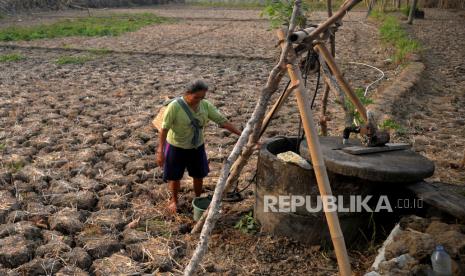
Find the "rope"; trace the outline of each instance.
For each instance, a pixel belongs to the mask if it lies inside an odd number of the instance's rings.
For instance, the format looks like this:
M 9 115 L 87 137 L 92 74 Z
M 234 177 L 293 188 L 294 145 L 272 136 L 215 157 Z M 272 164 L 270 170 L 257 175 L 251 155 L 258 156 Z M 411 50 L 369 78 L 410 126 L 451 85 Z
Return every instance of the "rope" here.
M 380 77 L 376 80 L 368 85 L 365 90 L 364 95 L 366 98 L 368 91 L 368 90 L 370 87 L 385 78 L 385 73 L 381 70 L 378 68 L 368 64 L 356 62 L 349 62 L 349 64 L 353 64 L 366 66 L 374 69 L 381 73 L 381 77 Z
M 319 89 L 320 82 L 321 72 L 319 69 L 319 57 L 314 51 L 310 49 L 307 54 L 307 56 L 304 65 L 304 87 L 307 87 L 307 83 L 308 75 L 310 68 L 310 66 L 314 63 L 318 63 L 317 83 L 316 84 L 311 104 L 312 111 L 314 107 L 314 103 Z M 302 120 L 299 115 L 299 121 L 298 136 L 296 136 L 300 139 L 297 141 L 296 150 L 298 153 L 299 151 L 301 141 L 304 139 L 304 133 L 302 130 Z M 310 63 L 311 59 L 314 59 L 314 61 Z

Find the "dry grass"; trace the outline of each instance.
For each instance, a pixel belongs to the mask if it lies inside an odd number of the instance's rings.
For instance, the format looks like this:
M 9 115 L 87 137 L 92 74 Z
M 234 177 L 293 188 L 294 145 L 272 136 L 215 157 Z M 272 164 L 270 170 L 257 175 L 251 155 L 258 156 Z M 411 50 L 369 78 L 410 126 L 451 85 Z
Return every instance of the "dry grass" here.
M 103 233 L 101 227 L 95 224 L 86 224 L 82 230 L 81 229 L 80 235 L 82 235 L 84 237 L 91 237 L 97 235 L 102 235 Z
M 94 268 L 94 273 L 97 275 L 131 275 L 144 272 L 141 266 L 130 258 L 126 256 L 117 253 L 109 257 L 104 258 L 96 261 L 93 266 Z

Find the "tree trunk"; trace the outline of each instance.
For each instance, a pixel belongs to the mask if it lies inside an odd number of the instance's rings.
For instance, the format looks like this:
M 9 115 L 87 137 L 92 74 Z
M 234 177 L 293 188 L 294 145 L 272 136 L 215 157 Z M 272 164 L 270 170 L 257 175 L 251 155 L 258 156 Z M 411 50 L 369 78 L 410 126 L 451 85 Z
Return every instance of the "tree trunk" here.
M 413 19 L 415 15 L 415 12 L 418 0 L 413 0 L 413 2 L 411 6 L 410 5 L 410 9 L 408 21 L 408 22 L 406 23 L 411 24 L 413 23 Z
M 322 99 L 322 107 L 320 119 L 319 121 L 321 133 L 322 136 L 327 136 L 328 134 L 327 125 L 328 117 L 326 116 L 328 99 L 330 89 L 330 85 L 329 83 L 325 81 L 325 88 L 324 93 Z M 334 58 L 335 56 L 335 33 L 330 34 L 330 43 L 331 53 Z M 333 15 L 332 8 L 332 0 L 327 0 L 327 9 L 328 17 L 331 17 Z
M 376 1 L 377 0 L 369 0 L 367 15 L 366 14 L 367 18 L 371 13 L 375 5 Z

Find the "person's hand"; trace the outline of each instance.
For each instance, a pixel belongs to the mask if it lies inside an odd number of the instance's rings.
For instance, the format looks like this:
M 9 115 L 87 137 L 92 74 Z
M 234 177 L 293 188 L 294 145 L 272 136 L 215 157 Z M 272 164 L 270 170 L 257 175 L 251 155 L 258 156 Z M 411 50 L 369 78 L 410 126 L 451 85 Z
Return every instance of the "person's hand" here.
M 258 150 L 260 150 L 261 146 L 262 148 L 263 142 L 261 141 L 257 141 L 255 145 L 255 149 Z
M 156 161 L 159 167 L 163 167 L 165 159 L 164 161 L 164 155 L 162 150 L 158 150 L 156 155 L 157 155 Z

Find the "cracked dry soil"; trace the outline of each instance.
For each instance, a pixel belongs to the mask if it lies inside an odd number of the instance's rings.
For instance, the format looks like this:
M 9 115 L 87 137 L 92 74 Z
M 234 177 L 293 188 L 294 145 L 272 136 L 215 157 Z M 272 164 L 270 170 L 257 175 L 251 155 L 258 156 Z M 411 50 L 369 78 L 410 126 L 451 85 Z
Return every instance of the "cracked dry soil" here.
M 235 124 L 243 127 L 255 105 L 255 100 L 278 56 L 274 34 L 268 30 L 268 23 L 260 18 L 258 10 L 210 9 L 168 6 L 164 7 L 107 10 L 95 12 L 154 12 L 160 15 L 177 18 L 176 22 L 148 27 L 116 37 L 86 38 L 78 37 L 3 43 L 0 47 L 0 54 L 18 53 L 26 57 L 21 62 L 0 64 L 0 131 L 1 157 L 0 184 L 0 274 L 17 275 L 55 274 L 60 275 L 109 275 L 113 273 L 130 274 L 156 271 L 178 273 L 187 263 L 197 243 L 197 237 L 186 234 L 192 222 L 190 202 L 193 196 L 190 179 L 183 179 L 180 214 L 175 217 L 167 216 L 164 211 L 167 198 L 166 188 L 161 179 L 161 170 L 155 165 L 155 152 L 158 137 L 150 122 L 163 102 L 182 93 L 185 83 L 196 78 L 204 78 L 211 86 L 208 97 Z M 248 274 L 267 275 L 310 272 L 314 275 L 337 275 L 337 266 L 333 252 L 314 247 L 307 247 L 284 238 L 274 238 L 265 234 L 247 235 L 233 228 L 235 222 L 253 206 L 253 188 L 249 187 L 242 202 L 235 204 L 225 203 L 224 212 L 212 237 L 209 251 L 198 273 L 238 275 Z M 378 77 L 375 71 L 348 63 L 354 61 L 372 64 L 386 72 L 388 81 L 400 70 L 385 62 L 391 53 L 379 43 L 376 27 L 364 21 L 364 12 L 351 12 L 337 35 L 337 60 L 354 87 L 364 87 Z M 223 162 L 238 138 L 212 125 L 205 131 L 211 172 L 205 183 L 206 192 L 213 190 Z M 295 100 L 292 96 L 270 126 L 266 136 L 297 135 L 299 120 Z M 83 65 L 57 65 L 55 61 L 63 55 L 89 56 L 88 48 L 107 48 L 116 52 L 95 56 Z M 342 133 L 343 117 L 331 94 L 329 112 L 333 119 L 328 125 L 332 134 Z M 350 250 L 355 271 L 362 271 L 372 262 L 373 254 Z M 31 24 L 59 19 L 57 14 L 44 13 L 22 21 Z M 245 186 L 254 177 L 255 159 L 244 170 L 240 185 Z M 63 11 L 62 16 L 83 16 L 81 12 Z M 309 87 L 315 86 L 315 76 L 309 76 Z M 313 13 L 314 18 L 324 18 L 324 13 Z M 320 90 L 315 114 L 319 113 Z M 132 222 L 135 227 L 130 229 L 125 226 Z

